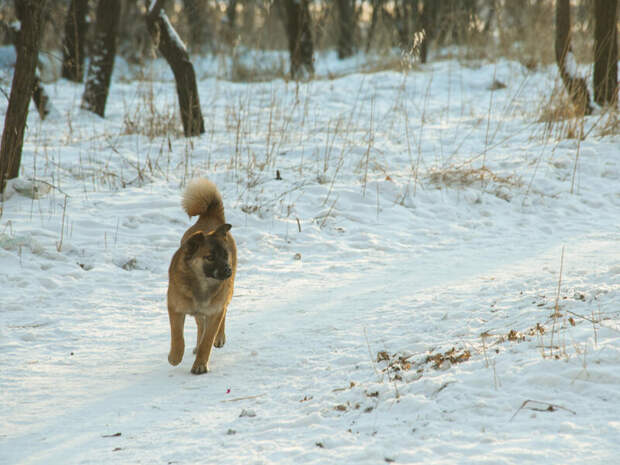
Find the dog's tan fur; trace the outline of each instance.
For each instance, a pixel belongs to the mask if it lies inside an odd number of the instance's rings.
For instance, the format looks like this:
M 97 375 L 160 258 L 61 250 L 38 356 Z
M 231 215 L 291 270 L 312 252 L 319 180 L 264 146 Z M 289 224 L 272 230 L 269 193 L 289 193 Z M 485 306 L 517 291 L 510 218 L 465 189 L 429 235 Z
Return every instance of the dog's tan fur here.
M 171 344 L 168 360 L 173 365 L 178 365 L 182 360 L 185 347 L 183 333 L 185 315 L 193 315 L 197 324 L 197 333 L 196 356 L 191 372 L 197 375 L 208 372 L 208 362 L 212 346 L 221 347 L 225 344 L 225 318 L 228 305 L 232 297 L 236 270 L 236 246 L 225 220 L 222 198 L 215 185 L 207 179 L 196 179 L 189 184 L 184 194 L 182 204 L 189 216 L 199 216 L 198 220 L 186 231 L 181 240 L 181 246 L 173 256 L 169 269 L 169 284 L 167 296 L 171 333 Z M 214 264 L 216 249 L 219 257 L 226 251 L 226 258 L 219 261 L 218 266 L 226 271 L 213 271 L 215 277 L 208 277 L 204 267 Z

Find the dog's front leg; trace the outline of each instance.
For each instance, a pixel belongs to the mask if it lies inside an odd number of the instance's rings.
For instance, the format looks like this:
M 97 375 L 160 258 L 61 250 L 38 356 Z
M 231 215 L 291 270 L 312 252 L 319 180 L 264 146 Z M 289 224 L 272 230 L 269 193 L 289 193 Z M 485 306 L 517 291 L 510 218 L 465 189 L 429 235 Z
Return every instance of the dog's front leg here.
M 221 323 L 217 334 L 214 343 L 215 348 L 219 348 L 223 347 L 226 341 L 225 331 L 225 327 L 226 309 L 224 309 L 222 318 L 221 319 Z
M 217 334 L 224 316 L 224 312 L 220 312 L 216 314 L 205 317 L 205 326 L 201 335 L 196 354 L 196 358 L 191 371 L 194 374 L 202 374 L 208 372 L 208 362 L 216 334 Z
M 179 364 L 182 360 L 184 352 L 184 340 L 183 333 L 185 317 L 185 313 L 179 313 L 170 308 L 169 309 L 169 315 L 171 331 L 171 345 L 168 360 L 171 365 L 175 366 Z
M 204 333 L 204 328 L 206 327 L 207 317 L 203 315 L 196 315 L 195 318 L 196 323 L 197 327 L 197 331 L 196 344 L 193 350 L 193 354 L 196 354 Z

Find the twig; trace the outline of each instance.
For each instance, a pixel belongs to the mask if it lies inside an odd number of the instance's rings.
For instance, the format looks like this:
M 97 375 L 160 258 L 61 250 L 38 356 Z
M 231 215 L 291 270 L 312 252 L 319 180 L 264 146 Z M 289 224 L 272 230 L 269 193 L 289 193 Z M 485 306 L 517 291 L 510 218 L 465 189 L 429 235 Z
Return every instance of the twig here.
M 364 334 L 367 345 L 369 356 L 370 359 L 375 372 L 378 377 L 382 377 L 377 369 L 375 361 L 372 355 L 372 354 L 367 334 L 366 328 L 364 328 Z
M 550 345 L 551 356 L 553 356 L 553 341 L 557 319 L 559 315 L 559 301 L 561 285 L 563 271 L 563 267 L 565 247 L 563 245 L 562 249 L 560 269 L 558 281 L 558 285 L 556 295 L 555 305 L 554 306 L 553 321 Z
M 580 153 L 581 142 L 583 138 L 584 126 L 584 119 L 583 116 L 580 120 L 580 132 L 577 143 L 577 148 L 576 153 L 571 182 L 570 194 L 572 195 L 574 192 L 574 187 L 578 164 Z
M 572 410 L 562 406 L 555 404 L 529 399 L 524 401 L 510 419 L 509 422 L 513 420 L 519 412 L 523 409 L 530 403 L 536 403 L 541 404 L 547 406 L 545 408 L 535 407 L 530 407 L 530 410 L 538 411 L 543 412 L 553 412 L 559 409 L 564 410 L 576 416 L 576 412 Z
M 334 201 L 330 207 L 328 211 L 324 217 L 323 220 L 319 226 L 321 228 L 324 226 L 328 218 L 329 218 L 334 207 L 339 198 L 338 196 Z
M 248 400 L 257 398 L 261 397 L 265 395 L 265 393 L 264 393 L 256 395 L 240 397 L 231 399 L 225 399 L 220 401 L 223 402 L 234 402 L 244 400 Z
M 602 328 L 608 329 L 620 333 L 620 329 L 609 326 L 603 325 L 602 326 L 601 321 L 597 321 L 593 318 L 589 318 L 587 317 L 571 311 L 567 310 L 566 312 L 577 317 L 589 322 L 594 325 L 596 324 L 597 325 Z
M 57 186 L 51 183 L 44 180 L 39 179 L 35 178 L 32 178 L 32 181 L 45 184 L 56 190 L 67 197 L 71 197 L 70 195 L 65 192 Z
M 65 220 L 67 204 L 67 200 L 68 196 L 66 195 L 65 195 L 63 207 L 63 211 L 61 225 L 60 239 L 57 243 L 57 251 L 60 253 L 62 249 L 64 234 Z

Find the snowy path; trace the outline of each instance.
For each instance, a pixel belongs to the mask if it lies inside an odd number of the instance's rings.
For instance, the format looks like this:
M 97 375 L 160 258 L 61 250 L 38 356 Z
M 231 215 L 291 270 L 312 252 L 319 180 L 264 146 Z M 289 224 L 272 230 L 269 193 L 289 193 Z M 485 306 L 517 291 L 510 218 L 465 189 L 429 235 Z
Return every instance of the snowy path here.
M 542 357 L 515 373 L 513 362 L 524 356 L 517 346 L 497 357 L 495 375 L 503 387 L 495 391 L 493 370 L 484 368 L 484 355 L 474 353 L 472 360 L 443 371 L 426 370 L 419 381 L 393 384 L 375 373 L 368 350 L 424 352 L 433 347 L 444 349 L 462 343 L 481 345 L 477 335 L 495 327 L 522 330 L 535 319 L 525 322 L 502 311 L 496 316 L 487 309 L 474 308 L 483 301 L 499 300 L 518 283 L 527 284 L 537 281 L 552 288 L 555 277 L 548 271 L 558 267 L 559 243 L 541 244 L 524 257 L 524 244 L 503 255 L 500 245 L 482 254 L 474 246 L 454 260 L 452 252 L 437 252 L 428 257 L 401 257 L 366 268 L 360 277 L 358 270 L 346 270 L 333 282 L 289 280 L 284 287 L 273 287 L 260 276 L 241 278 L 229 319 L 227 347 L 214 353 L 209 375 L 196 377 L 189 374 L 192 348 L 187 348 L 185 361 L 176 369 L 166 365 L 167 325 L 164 313 L 158 315 L 97 310 L 102 322 L 84 325 L 71 358 L 58 347 L 65 336 L 36 348 L 42 354 L 28 379 L 29 403 L 23 401 L 11 413 L 10 453 L 6 463 L 306 463 L 376 463 L 386 458 L 404 462 L 431 461 L 441 455 L 440 463 L 468 459 L 477 464 L 503 440 L 514 444 L 515 451 L 505 456 L 507 462 L 533 463 L 541 459 L 532 447 L 564 431 L 577 434 L 588 453 L 603 460 L 612 448 L 599 428 L 619 429 L 613 411 L 594 401 L 597 396 L 613 396 L 618 393 L 617 375 L 598 373 L 591 367 L 589 383 L 573 383 L 581 368 L 579 360 L 571 360 L 560 375 L 545 377 Z M 609 251 L 608 257 L 620 256 L 617 234 L 588 234 L 566 242 L 571 262 L 600 267 L 601 248 Z M 547 398 L 578 412 L 578 416 L 562 411 L 540 415 L 536 421 L 525 411 L 512 422 L 508 421 L 528 395 L 528 385 L 549 390 Z M 565 463 L 577 463 L 585 456 L 559 446 L 549 458 Z M 140 292 L 135 282 L 114 298 L 115 306 Z M 609 347 L 597 356 L 619 367 L 620 353 Z M 466 431 L 451 432 L 451 423 L 461 414 L 470 418 Z M 413 260 L 419 270 L 414 279 L 400 270 L 410 268 Z M 193 323 L 185 330 L 189 347 L 194 339 Z M 105 341 L 105 351 L 92 348 L 99 341 Z M 346 411 L 333 410 L 347 404 Z

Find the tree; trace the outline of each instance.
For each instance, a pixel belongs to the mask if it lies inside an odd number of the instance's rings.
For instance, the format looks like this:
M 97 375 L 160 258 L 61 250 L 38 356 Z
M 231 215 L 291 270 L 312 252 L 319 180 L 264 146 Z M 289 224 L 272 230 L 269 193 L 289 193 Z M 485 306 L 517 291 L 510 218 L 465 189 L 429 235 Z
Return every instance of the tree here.
M 201 50 L 204 45 L 212 43 L 210 35 L 209 26 L 206 20 L 207 16 L 207 2 L 200 0 L 183 0 L 183 7 L 189 28 L 189 36 L 188 41 L 191 50 Z
M 0 148 L 0 193 L 4 192 L 6 181 L 18 177 L 29 103 L 35 79 L 35 72 L 37 63 L 43 23 L 43 12 L 45 5 L 45 0 L 16 0 L 15 5 L 18 18 L 21 22 L 21 27 L 17 39 L 17 56 L 5 121 Z
M 65 24 L 65 33 L 63 47 L 62 77 L 75 82 L 82 82 L 84 73 L 85 46 L 86 24 L 86 17 L 88 10 L 88 0 L 71 0 L 68 9 Z
M 338 11 L 339 27 L 338 45 L 337 46 L 339 59 L 343 59 L 352 56 L 354 52 L 354 38 L 356 19 L 355 4 L 355 0 L 336 0 L 336 6 Z
M 102 117 L 104 116 L 116 51 L 118 30 L 120 18 L 121 0 L 99 0 L 97 7 L 96 16 L 95 36 L 92 49 L 91 59 L 89 64 L 84 92 L 81 107 Z
M 232 31 L 236 28 L 237 4 L 237 0 L 229 0 L 226 9 L 226 15 L 228 26 Z
M 577 76 L 576 62 L 572 51 L 570 37 L 570 5 L 569 0 L 556 0 L 556 21 L 555 50 L 556 58 L 560 74 L 566 89 L 571 98 L 573 103 L 579 112 L 587 115 L 592 113 L 592 108 L 590 104 L 590 95 L 584 78 Z
M 41 120 L 44 120 L 51 110 L 51 102 L 47 93 L 41 81 L 38 67 L 35 67 L 35 72 L 32 93 L 32 99 L 39 114 Z M 5 29 L 8 35 L 9 39 L 13 44 L 16 50 L 16 53 L 19 53 L 18 44 L 18 38 L 20 34 L 20 27 L 16 24 L 22 24 L 18 23 L 8 24 L 3 22 L 2 25 Z M 20 21 L 19 15 L 25 14 L 21 9 L 17 9 L 18 19 Z M 42 20 L 45 23 L 45 13 Z M 37 55 L 37 63 L 38 61 L 38 53 Z
M 412 0 L 401 0 L 401 2 L 395 2 L 394 6 L 395 24 L 398 35 L 400 49 L 408 53 L 411 49 L 413 36 L 411 30 L 411 20 L 415 10 L 415 7 Z
M 419 46 L 420 63 L 426 63 L 427 61 L 429 44 L 436 34 L 438 10 L 437 2 L 434 0 L 420 0 L 422 5 L 422 10 L 420 14 L 420 21 L 422 28 L 422 34 Z
M 284 8 L 284 13 L 283 18 L 288 40 L 290 60 L 290 73 L 292 79 L 299 79 L 314 74 L 313 53 L 313 43 L 311 27 L 311 19 L 309 9 L 309 0 L 282 0 Z
M 594 100 L 598 105 L 613 104 L 617 101 L 618 85 L 618 72 L 617 63 L 618 59 L 617 28 L 616 24 L 617 0 L 594 0 L 594 18 L 595 22 L 594 33 L 594 63 L 593 82 Z
M 182 122 L 185 136 L 187 137 L 199 135 L 205 132 L 203 116 L 202 116 L 194 68 L 190 60 L 186 47 L 175 31 L 163 9 L 164 0 L 156 0 L 147 11 L 146 19 L 147 27 L 154 43 L 157 45 L 159 51 L 164 57 L 171 68 L 174 75 L 179 102 Z

